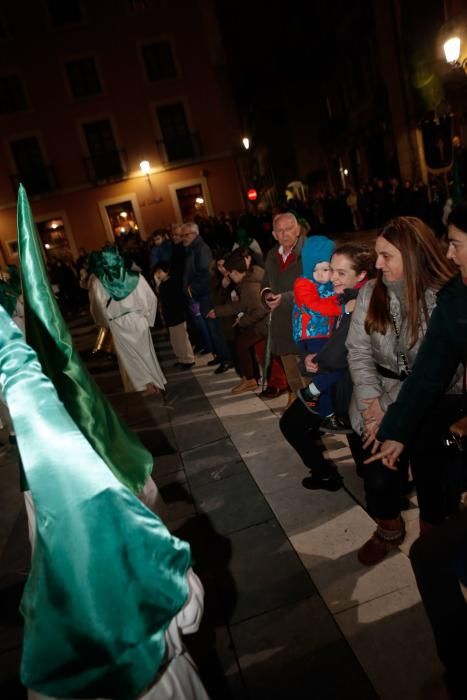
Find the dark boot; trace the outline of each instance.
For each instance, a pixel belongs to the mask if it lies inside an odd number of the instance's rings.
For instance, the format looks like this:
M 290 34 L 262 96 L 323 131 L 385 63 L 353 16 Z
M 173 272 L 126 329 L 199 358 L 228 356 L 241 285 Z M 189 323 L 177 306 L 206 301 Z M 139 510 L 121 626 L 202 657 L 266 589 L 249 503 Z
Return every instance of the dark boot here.
M 367 566 L 372 566 L 382 561 L 388 554 L 399 546 L 403 541 L 405 537 L 405 524 L 403 519 L 400 515 L 398 518 L 390 519 L 386 520 L 382 519 L 375 519 L 378 525 L 376 530 L 372 537 L 362 546 L 358 552 L 358 558 L 361 563 Z

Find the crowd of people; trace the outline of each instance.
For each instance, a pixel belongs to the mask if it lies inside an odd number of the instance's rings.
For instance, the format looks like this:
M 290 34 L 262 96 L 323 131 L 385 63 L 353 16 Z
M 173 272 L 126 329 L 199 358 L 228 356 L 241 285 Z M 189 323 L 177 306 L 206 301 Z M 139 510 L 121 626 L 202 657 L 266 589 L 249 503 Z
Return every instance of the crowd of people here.
M 172 225 L 169 230 L 159 230 L 145 243 L 133 235 L 120 238 L 115 245 L 79 258 L 81 289 L 88 290 L 92 317 L 98 326 L 111 332 L 125 390 L 142 392 L 146 396 L 164 391 L 166 382 L 155 352 L 150 330 L 158 318 L 168 329 L 176 364 L 182 372 L 194 366 L 196 354 L 208 356 L 207 363 L 217 375 L 235 369 L 240 380 L 230 391 L 235 395 L 254 391 L 266 400 L 287 394 L 287 403 L 279 424 L 285 438 L 297 452 L 309 473 L 302 481 L 304 489 L 338 491 L 344 483 L 336 467 L 323 454 L 321 439 L 326 432 L 346 434 L 358 474 L 363 478 L 368 512 L 377 523 L 373 536 L 358 549 L 358 559 L 363 566 L 375 566 L 402 543 L 406 534 L 400 499 L 415 484 L 420 511 L 420 539 L 411 550 L 414 571 L 446 672 L 446 685 L 452 698 L 464 697 L 463 671 L 467 657 L 467 606 L 459 587 L 467 550 L 467 517 L 458 511 L 466 484 L 464 444 L 466 407 L 467 313 L 467 203 L 454 207 L 447 217 L 448 248 L 430 225 L 421 188 L 393 180 L 346 194 L 345 207 L 320 194 L 306 206 L 270 214 L 227 216 Z M 336 233 L 343 225 L 347 231 L 361 227 L 377 227 L 375 248 L 355 241 L 337 245 L 326 233 Z M 330 222 L 339 205 L 343 220 Z

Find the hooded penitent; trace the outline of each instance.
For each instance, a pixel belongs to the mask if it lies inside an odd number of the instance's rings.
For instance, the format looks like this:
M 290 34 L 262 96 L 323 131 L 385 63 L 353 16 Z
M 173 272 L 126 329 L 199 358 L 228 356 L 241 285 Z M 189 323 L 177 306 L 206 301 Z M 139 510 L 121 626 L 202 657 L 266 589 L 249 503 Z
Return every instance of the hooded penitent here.
M 114 411 L 89 374 L 74 347 L 70 332 L 62 316 L 48 279 L 36 229 L 25 190 L 20 185 L 18 197 L 18 246 L 25 311 L 26 339 L 36 352 L 44 372 L 51 380 L 61 400 L 72 418 L 91 445 L 121 482 L 135 493 L 142 491 L 146 480 L 153 468 L 152 456 Z
M 111 247 L 107 247 L 98 252 L 94 252 L 90 258 L 88 269 L 88 273 L 96 275 L 111 298 L 117 301 L 124 299 L 136 288 L 139 280 L 139 274 L 130 270 L 125 267 L 124 259 L 115 245 Z
M 51 382 L 43 374 L 35 352 L 24 342 L 22 334 L 0 306 L 0 386 L 12 417 L 22 461 L 36 510 L 36 538 L 30 574 L 24 592 L 21 609 L 25 622 L 21 674 L 21 680 L 25 686 L 51 697 L 134 699 L 154 681 L 165 654 L 165 632 L 171 620 L 184 605 L 188 594 L 186 573 L 190 563 L 189 545 L 171 536 L 158 517 L 151 512 L 117 479 L 83 436 L 59 399 Z

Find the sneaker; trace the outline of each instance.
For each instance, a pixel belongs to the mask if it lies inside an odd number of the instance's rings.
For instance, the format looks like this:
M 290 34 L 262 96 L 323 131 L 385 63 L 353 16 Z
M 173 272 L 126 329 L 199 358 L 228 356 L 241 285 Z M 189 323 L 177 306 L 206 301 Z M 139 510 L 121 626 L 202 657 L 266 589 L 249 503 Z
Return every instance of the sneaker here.
M 320 432 L 325 433 L 347 434 L 351 434 L 354 430 L 349 426 L 347 426 L 334 414 L 324 419 L 319 428 Z
M 303 487 L 310 490 L 325 490 L 333 492 L 339 490 L 343 484 L 343 480 L 339 473 L 336 471 L 326 476 L 322 476 L 312 475 L 302 480 Z
M 297 393 L 297 397 L 305 406 L 311 413 L 318 413 L 318 404 L 320 396 L 319 395 L 315 395 L 310 391 L 308 387 L 300 389 Z

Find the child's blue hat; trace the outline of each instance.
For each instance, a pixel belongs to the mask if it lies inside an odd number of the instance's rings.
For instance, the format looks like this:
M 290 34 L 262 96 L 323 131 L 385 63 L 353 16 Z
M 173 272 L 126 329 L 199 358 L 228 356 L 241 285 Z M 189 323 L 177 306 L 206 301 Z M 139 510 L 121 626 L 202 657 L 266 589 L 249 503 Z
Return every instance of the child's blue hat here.
M 319 235 L 313 235 L 305 240 L 302 250 L 302 255 L 303 275 L 308 278 L 314 280 L 313 273 L 316 264 L 323 262 L 329 262 L 334 251 L 336 243 L 325 236 Z

